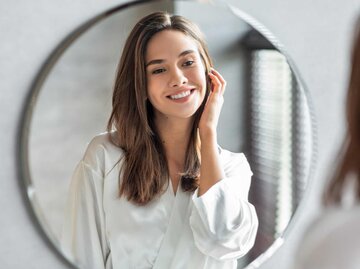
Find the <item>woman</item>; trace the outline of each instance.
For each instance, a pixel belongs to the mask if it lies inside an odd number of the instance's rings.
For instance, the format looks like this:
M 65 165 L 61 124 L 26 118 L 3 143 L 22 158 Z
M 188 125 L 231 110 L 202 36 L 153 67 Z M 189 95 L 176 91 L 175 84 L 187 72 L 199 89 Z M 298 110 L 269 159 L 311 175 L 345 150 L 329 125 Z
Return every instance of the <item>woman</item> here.
M 303 268 L 310 269 L 315 268 L 320 269 L 324 268 L 328 269 L 337 268 L 347 269 L 354 268 L 359 268 L 360 262 L 360 235 L 359 231 L 360 223 L 360 208 L 359 204 L 360 196 L 360 24 L 358 23 L 357 31 L 355 37 L 352 58 L 352 66 L 347 96 L 347 122 L 348 128 L 342 154 L 342 159 L 333 179 L 330 183 L 325 193 L 324 198 L 325 210 L 323 214 L 311 227 L 307 232 L 305 237 L 299 248 L 295 263 L 295 268 Z
M 197 27 L 183 17 L 157 12 L 145 17 L 136 24 L 128 38 L 118 67 L 113 96 L 113 109 L 108 125 L 108 133 L 97 136 L 90 143 L 84 157 L 76 168 L 72 182 L 62 241 L 63 251 L 78 263 L 81 268 L 198 268 L 236 268 L 238 258 L 246 254 L 253 244 L 255 239 L 258 223 L 254 208 L 248 201 L 248 193 L 252 173 L 244 155 L 232 153 L 218 147 L 216 128 L 222 104 L 226 82 L 218 72 L 212 68 L 211 60 L 201 34 Z

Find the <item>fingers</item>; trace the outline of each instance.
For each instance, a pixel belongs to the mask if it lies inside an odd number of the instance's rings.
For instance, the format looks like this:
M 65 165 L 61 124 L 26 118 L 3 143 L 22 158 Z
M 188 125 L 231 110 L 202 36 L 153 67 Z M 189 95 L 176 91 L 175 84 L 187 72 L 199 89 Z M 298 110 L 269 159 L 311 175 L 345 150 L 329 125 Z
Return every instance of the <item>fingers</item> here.
M 223 94 L 225 90 L 226 86 L 226 82 L 220 73 L 213 68 L 211 68 L 211 73 L 209 73 L 209 78 L 210 78 L 213 85 L 214 86 L 213 91 L 219 93 L 219 94 Z
M 205 107 L 200 119 L 199 125 L 200 133 L 201 137 L 202 130 L 206 130 L 209 128 L 215 132 L 216 132 L 216 128 L 224 100 L 223 94 L 226 86 L 226 82 L 220 74 L 220 73 L 213 69 L 211 71 L 208 75 L 212 86 L 212 90 L 209 95 L 206 101 Z

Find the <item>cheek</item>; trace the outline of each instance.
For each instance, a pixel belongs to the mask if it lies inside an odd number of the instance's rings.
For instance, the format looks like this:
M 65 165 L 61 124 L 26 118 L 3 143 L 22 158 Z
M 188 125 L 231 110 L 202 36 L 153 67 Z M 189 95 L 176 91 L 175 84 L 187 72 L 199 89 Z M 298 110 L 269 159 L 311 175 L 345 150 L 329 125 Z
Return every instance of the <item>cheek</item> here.
M 148 101 L 151 105 L 151 107 L 156 108 L 158 103 L 154 97 L 149 91 L 148 93 Z
M 147 81 L 147 86 L 149 90 L 147 91 L 151 91 L 151 89 L 158 89 L 166 84 L 167 77 L 163 74 L 161 75 L 154 75 L 148 78 Z
M 191 76 L 191 80 L 196 81 L 196 83 L 202 85 L 204 87 L 206 87 L 206 80 L 205 69 L 203 67 L 199 67 L 194 70 L 193 71 L 190 76 Z
M 147 95 L 149 100 L 152 105 L 154 105 L 155 102 L 156 104 L 156 98 L 157 100 L 156 94 L 155 96 L 154 91 L 148 90 Z
M 150 103 L 153 105 L 154 99 L 154 92 L 153 90 L 154 88 L 151 82 L 148 82 L 147 85 L 147 89 L 146 94 L 147 92 L 147 97 Z
M 201 80 L 201 85 L 204 90 L 204 95 L 207 87 L 207 75 L 205 74 L 205 70 L 201 70 L 198 75 L 199 77 L 200 82 Z
M 156 94 L 156 89 L 158 89 L 158 85 L 156 79 L 155 79 L 152 78 L 147 80 L 147 96 L 150 98 L 154 98 L 155 92 Z
M 161 96 L 162 91 L 161 89 L 163 88 L 161 80 L 152 78 L 154 79 L 148 80 L 147 85 L 147 96 L 149 100 L 149 101 L 153 107 L 158 107 L 162 102 L 162 94 Z

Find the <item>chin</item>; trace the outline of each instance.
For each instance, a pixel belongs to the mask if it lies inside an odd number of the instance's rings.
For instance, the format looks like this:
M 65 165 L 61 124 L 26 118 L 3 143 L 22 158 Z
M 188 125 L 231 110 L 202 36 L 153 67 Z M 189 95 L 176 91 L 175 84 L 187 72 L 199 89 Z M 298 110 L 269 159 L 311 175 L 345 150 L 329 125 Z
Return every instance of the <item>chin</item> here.
M 194 113 L 184 114 L 178 115 L 180 114 L 176 115 L 173 115 L 174 118 L 183 119 L 190 119 L 194 117 L 195 115 L 195 111 Z

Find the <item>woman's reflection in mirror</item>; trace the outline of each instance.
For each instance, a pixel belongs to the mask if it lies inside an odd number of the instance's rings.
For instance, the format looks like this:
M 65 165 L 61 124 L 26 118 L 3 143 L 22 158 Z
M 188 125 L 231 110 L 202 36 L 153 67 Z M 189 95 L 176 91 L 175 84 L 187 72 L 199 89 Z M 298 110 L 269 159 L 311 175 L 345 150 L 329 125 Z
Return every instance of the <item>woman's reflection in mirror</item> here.
M 341 160 L 330 183 L 327 187 L 323 199 L 325 207 L 321 216 L 310 226 L 296 256 L 295 267 L 299 269 L 320 269 L 324 268 L 329 269 L 357 269 L 360 265 L 360 235 L 359 231 L 360 223 L 360 207 L 359 203 L 360 199 L 360 19 L 357 26 L 352 54 L 350 80 L 347 93 L 346 106 L 347 131 L 344 143 L 340 153 Z
M 117 72 L 112 100 L 113 108 L 108 124 L 108 132 L 97 136 L 90 142 L 83 158 L 79 163 L 72 178 L 61 242 L 63 252 L 81 268 L 91 269 L 112 268 L 122 269 L 131 268 L 197 268 L 216 269 L 237 267 L 237 259 L 245 255 L 254 244 L 258 223 L 254 207 L 247 201 L 252 173 L 244 154 L 230 152 L 217 145 L 217 126 L 226 84 L 221 74 L 214 69 L 203 37 L 197 26 L 183 17 L 157 12 L 144 17 L 136 24 L 126 41 Z

